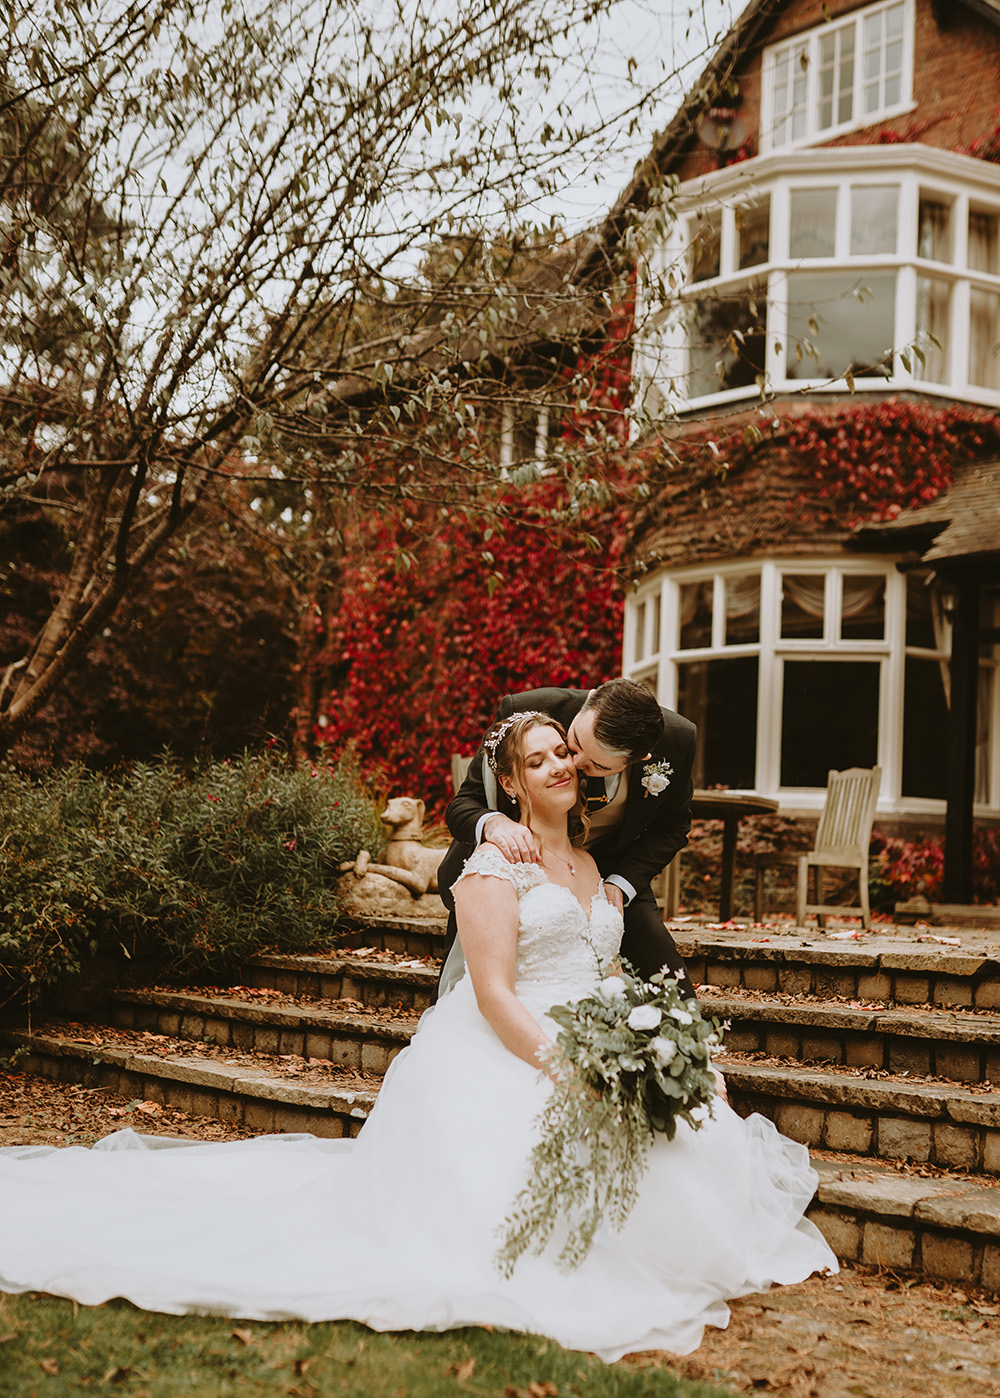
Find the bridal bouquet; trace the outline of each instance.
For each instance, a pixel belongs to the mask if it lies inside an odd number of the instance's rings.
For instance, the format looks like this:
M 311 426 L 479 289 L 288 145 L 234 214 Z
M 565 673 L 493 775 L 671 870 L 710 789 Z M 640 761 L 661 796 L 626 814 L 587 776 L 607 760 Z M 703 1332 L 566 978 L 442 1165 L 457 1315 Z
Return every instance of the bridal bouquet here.
M 529 1180 L 515 1200 L 496 1259 L 501 1270 L 508 1277 L 525 1251 L 541 1252 L 559 1228 L 559 1265 L 569 1272 L 583 1261 L 603 1220 L 620 1230 L 634 1204 L 654 1132 L 673 1140 L 680 1119 L 696 1130 L 711 1112 L 716 1083 L 710 1063 L 711 1049 L 721 1041 L 718 1021 L 703 1018 L 696 999 L 682 1000 L 674 976 L 659 972 L 646 983 L 627 968 L 604 978 L 593 995 L 548 1011 L 561 1028 L 545 1064 L 555 1071 L 555 1085 L 540 1120 L 541 1138 L 531 1154 Z

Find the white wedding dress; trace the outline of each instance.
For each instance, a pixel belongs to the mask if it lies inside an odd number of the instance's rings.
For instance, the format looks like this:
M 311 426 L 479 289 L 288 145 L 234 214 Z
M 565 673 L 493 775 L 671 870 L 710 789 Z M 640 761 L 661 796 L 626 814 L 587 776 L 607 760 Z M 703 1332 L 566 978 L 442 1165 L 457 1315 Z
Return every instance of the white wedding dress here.
M 700 1131 L 681 1125 L 673 1142 L 657 1137 L 636 1207 L 621 1232 L 603 1228 L 583 1265 L 567 1275 L 556 1267 L 553 1252 L 523 1257 L 508 1280 L 495 1267 L 498 1231 L 525 1179 L 548 1081 L 506 1049 L 481 1015 L 467 975 L 423 1020 L 411 1045 L 394 1060 L 365 1129 L 355 1141 L 284 1135 L 220 1144 L 186 1143 L 117 1132 L 91 1149 L 16 1147 L 0 1150 L 0 1291 L 48 1291 L 89 1305 L 124 1296 L 142 1308 L 171 1313 L 216 1312 L 245 1319 L 354 1319 L 379 1330 L 434 1330 L 481 1323 L 538 1333 L 611 1361 L 632 1350 L 659 1348 L 685 1354 L 699 1345 L 704 1324 L 726 1325 L 727 1299 L 838 1266 L 830 1249 L 804 1214 L 816 1183 L 806 1152 L 758 1115 L 743 1121 L 721 1102 Z M 549 882 L 537 865 L 510 866 L 492 847 L 482 847 L 465 868 L 513 881 L 521 909 L 516 993 L 545 1026 L 545 1011 L 591 990 L 618 947 L 622 920 L 600 892 L 588 916 L 570 891 Z

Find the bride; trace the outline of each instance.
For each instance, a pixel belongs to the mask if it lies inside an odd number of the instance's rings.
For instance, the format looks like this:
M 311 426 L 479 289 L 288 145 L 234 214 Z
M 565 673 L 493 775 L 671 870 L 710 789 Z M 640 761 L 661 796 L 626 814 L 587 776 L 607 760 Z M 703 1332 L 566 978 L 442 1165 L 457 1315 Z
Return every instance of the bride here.
M 620 1232 L 604 1226 L 582 1265 L 567 1274 L 554 1264 L 558 1242 L 503 1276 L 496 1261 L 504 1221 L 527 1177 L 528 1159 L 551 1084 L 538 1059 L 555 1032 L 546 1010 L 592 991 L 618 949 L 622 926 L 588 854 L 570 845 L 567 820 L 577 801 L 577 776 L 560 727 L 545 714 L 519 713 L 496 725 L 485 741 L 488 759 L 541 846 L 541 863 L 512 865 L 488 844 L 472 854 L 454 891 L 468 973 L 423 1019 L 411 1045 L 392 1063 L 370 1119 L 355 1141 L 299 1135 L 209 1145 L 117 1132 L 91 1149 L 16 1147 L 0 1150 L 0 1291 L 46 1291 L 92 1305 L 121 1296 L 146 1309 L 171 1313 L 212 1312 L 253 1319 L 353 1319 L 379 1330 L 436 1330 L 483 1323 L 547 1335 L 565 1347 L 595 1352 L 609 1362 L 630 1351 L 657 1347 L 684 1354 L 698 1347 L 705 1324 L 727 1324 L 726 1299 L 838 1266 L 831 1251 L 804 1213 L 817 1183 L 806 1153 L 758 1115 L 742 1121 L 721 1100 L 699 1131 L 681 1124 L 673 1141 L 656 1137 L 636 1205 Z

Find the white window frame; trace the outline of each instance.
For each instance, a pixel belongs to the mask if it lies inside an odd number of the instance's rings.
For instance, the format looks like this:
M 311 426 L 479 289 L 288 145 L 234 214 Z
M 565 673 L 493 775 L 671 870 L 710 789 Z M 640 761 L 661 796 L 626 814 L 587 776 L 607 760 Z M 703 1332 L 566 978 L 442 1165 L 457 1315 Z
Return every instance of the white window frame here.
M 762 153 L 830 139 L 913 109 L 914 0 L 879 0 L 873 4 L 768 47 L 763 54 L 760 147 Z M 902 67 L 899 99 L 891 103 L 883 102 L 871 112 L 863 112 L 864 75 L 862 58 L 866 22 L 881 16 L 899 3 L 903 6 L 902 35 Z M 834 37 L 839 52 L 843 34 L 852 28 L 854 33 L 854 62 L 851 118 L 820 128 L 819 123 L 820 89 L 820 57 L 823 40 Z M 776 110 L 776 86 L 779 70 L 786 64 L 793 81 L 800 74 L 799 82 L 805 89 L 804 119 L 797 134 L 784 135 L 783 128 L 795 118 L 795 107 L 783 113 Z M 884 70 L 880 75 L 880 82 L 884 81 Z
M 1000 261 L 993 273 L 969 266 L 969 213 L 988 213 L 1000 219 L 1000 172 L 980 161 L 925 147 L 848 147 L 746 161 L 747 169 L 696 182 L 682 197 L 681 213 L 668 240 L 650 251 L 648 263 L 652 285 L 690 267 L 686 253 L 700 206 L 711 205 L 721 214 L 720 275 L 687 285 L 662 314 L 641 299 L 633 367 L 637 402 L 656 402 L 651 387 L 675 407 L 699 409 L 757 396 L 757 385 L 727 386 L 691 396 L 688 385 L 692 371 L 683 324 L 683 308 L 690 300 L 736 292 L 750 283 L 764 284 L 767 309 L 764 379 L 768 391 L 844 392 L 844 377 L 834 380 L 803 374 L 790 379 L 786 373 L 786 278 L 800 271 L 844 272 L 845 286 L 868 275 L 895 276 L 892 377 L 856 375 L 856 390 L 907 390 L 1000 408 L 1000 372 L 995 388 L 969 383 L 972 293 L 979 289 L 998 297 L 997 337 L 1000 341 Z M 835 188 L 838 194 L 834 256 L 791 260 L 790 229 L 792 191 L 808 188 Z M 887 185 L 898 187 L 897 246 L 893 253 L 850 255 L 852 189 Z M 931 378 L 909 347 L 918 337 L 918 278 L 931 277 L 948 287 L 949 303 L 942 375 Z M 768 261 L 739 270 L 737 215 L 741 207 L 770 199 L 771 221 Z M 951 262 L 918 257 L 918 208 L 922 196 L 948 204 L 952 216 Z
M 506 476 L 510 470 L 526 463 L 526 458 L 515 456 L 516 427 L 515 402 L 505 401 L 502 409 L 499 459 L 502 476 Z M 532 458 L 539 466 L 544 463 L 548 454 L 551 410 L 547 402 L 532 404 L 535 418 L 535 428 Z
M 780 782 L 782 694 L 784 664 L 790 660 L 870 660 L 880 665 L 877 762 L 883 770 L 878 809 L 883 814 L 942 814 L 946 806 L 942 799 L 902 796 L 904 674 L 906 654 L 945 660 L 948 651 L 906 647 L 906 575 L 896 567 L 897 558 L 878 555 L 745 557 L 727 562 L 666 570 L 649 578 L 625 601 L 623 674 L 652 687 L 662 705 L 677 709 L 679 665 L 687 662 L 759 654 L 755 783 L 752 791 L 778 799 L 783 810 L 820 810 L 826 793 L 821 789 L 781 787 Z M 825 576 L 824 637 L 813 640 L 780 639 L 780 580 L 784 573 Z M 840 640 L 840 620 L 843 578 L 882 575 L 885 579 L 885 633 L 881 640 Z M 726 578 L 760 571 L 761 587 L 759 642 L 724 646 L 721 619 Z M 713 579 L 713 635 L 710 647 L 679 649 L 680 586 Z M 976 805 L 977 816 L 988 817 L 1000 811 L 1000 675 L 995 668 L 992 685 L 991 767 L 987 801 Z M 645 644 L 651 637 L 656 598 L 660 598 L 658 650 L 651 654 Z M 637 648 L 636 627 L 640 617 L 644 628 L 644 645 Z

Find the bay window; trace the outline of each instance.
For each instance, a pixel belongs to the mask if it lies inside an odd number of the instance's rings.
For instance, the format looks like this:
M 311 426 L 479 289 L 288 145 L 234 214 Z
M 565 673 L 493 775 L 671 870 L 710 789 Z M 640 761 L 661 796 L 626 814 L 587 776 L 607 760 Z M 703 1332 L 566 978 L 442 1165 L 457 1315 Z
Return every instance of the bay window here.
M 774 557 L 664 572 L 644 584 L 626 606 L 625 674 L 650 686 L 662 702 L 697 723 L 699 734 L 694 776 L 696 787 L 724 786 L 792 799 L 796 807 L 819 806 L 830 769 L 882 766 L 882 808 L 928 812 L 944 806 L 947 751 L 950 626 L 932 573 L 900 570 L 883 556 L 826 560 Z M 1000 810 L 1000 758 L 996 743 L 1000 694 L 994 645 L 981 654 L 976 801 L 984 810 Z
M 710 405 L 806 385 L 817 390 L 884 389 L 887 383 L 1000 407 L 1000 169 L 985 162 L 926 147 L 844 147 L 763 158 L 709 176 L 681 195 L 681 214 L 668 240 L 649 252 L 646 281 L 640 292 L 634 359 L 637 398 L 649 411 Z

